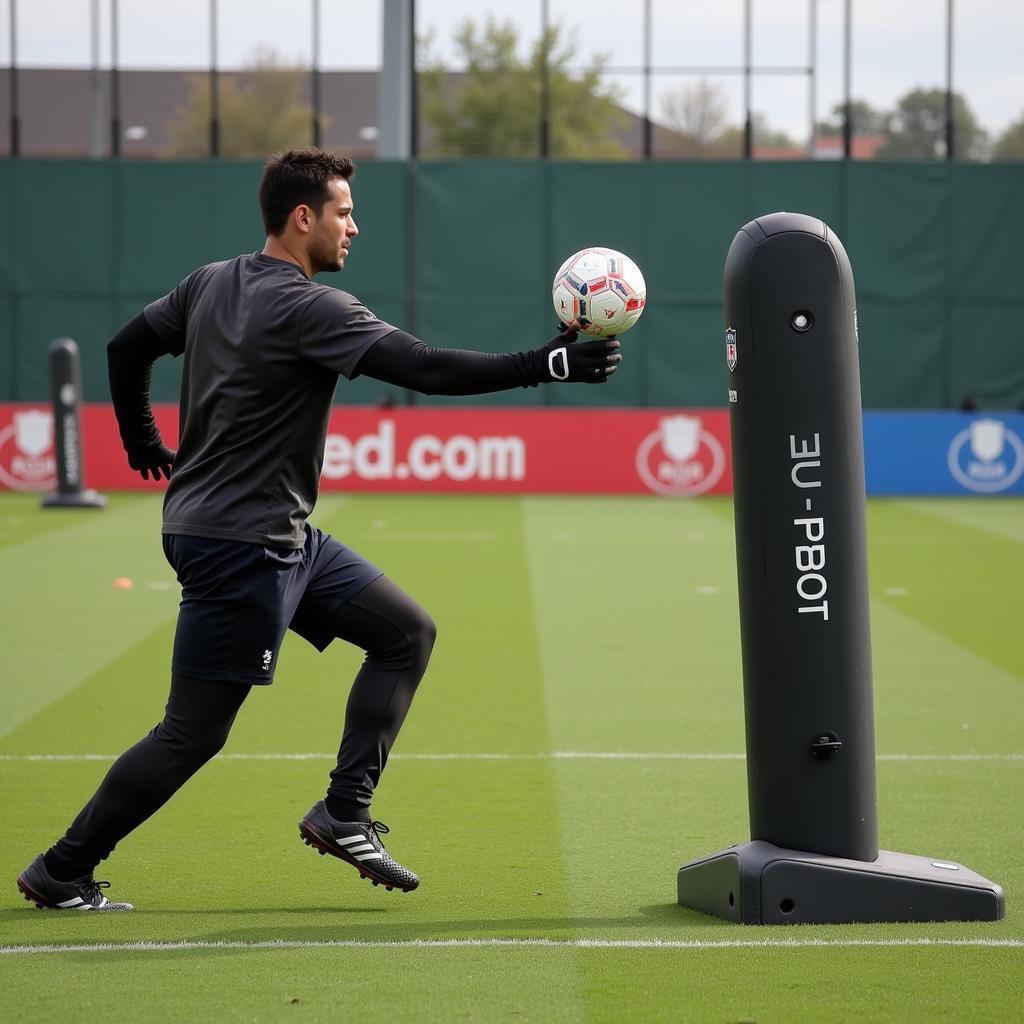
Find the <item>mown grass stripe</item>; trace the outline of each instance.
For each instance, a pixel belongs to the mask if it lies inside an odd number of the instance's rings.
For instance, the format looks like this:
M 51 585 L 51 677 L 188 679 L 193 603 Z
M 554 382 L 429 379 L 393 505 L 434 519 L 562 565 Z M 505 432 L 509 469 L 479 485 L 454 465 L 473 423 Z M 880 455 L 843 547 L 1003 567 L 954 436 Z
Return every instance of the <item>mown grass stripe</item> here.
M 928 516 L 939 518 L 951 523 L 990 533 L 1004 539 L 1024 544 L 1024 500 L 1014 497 L 962 497 L 943 499 L 937 498 L 901 500 L 899 504 Z
M 60 953 L 163 952 L 206 950 L 241 950 L 248 951 L 306 949 L 430 949 L 493 948 L 611 949 L 684 950 L 846 948 L 1024 948 L 1024 939 L 944 938 L 869 939 L 784 939 L 774 938 L 734 940 L 583 939 L 495 938 L 387 940 L 186 940 L 166 942 L 16 945 L 0 946 L 0 955 Z
M 0 508 L 0 550 L 8 548 L 68 530 L 88 525 L 94 520 L 109 515 L 111 510 L 122 511 L 133 504 L 144 501 L 152 496 L 145 493 L 120 493 L 110 496 L 111 503 L 106 510 L 77 508 L 64 508 L 54 507 L 43 509 L 41 505 L 43 492 L 27 493 L 5 493 Z
M 1024 646 L 1020 638 L 1018 604 L 1014 599 L 1024 567 L 1024 550 L 1019 543 L 993 531 L 936 516 L 921 505 L 875 503 L 869 509 L 870 568 L 873 602 L 873 622 L 879 618 L 879 605 L 887 605 L 983 661 L 1020 680 L 1024 678 Z
M 112 503 L 109 510 L 88 515 L 67 527 L 0 550 L 0 614 L 4 623 L 4 686 L 0 688 L 0 736 L 6 735 L 55 703 L 138 643 L 139 639 L 172 620 L 178 608 L 175 593 L 146 587 L 150 582 L 173 582 L 174 576 L 163 556 L 160 544 L 160 496 L 148 494 L 144 500 Z M 132 589 L 112 586 L 117 577 L 133 580 Z

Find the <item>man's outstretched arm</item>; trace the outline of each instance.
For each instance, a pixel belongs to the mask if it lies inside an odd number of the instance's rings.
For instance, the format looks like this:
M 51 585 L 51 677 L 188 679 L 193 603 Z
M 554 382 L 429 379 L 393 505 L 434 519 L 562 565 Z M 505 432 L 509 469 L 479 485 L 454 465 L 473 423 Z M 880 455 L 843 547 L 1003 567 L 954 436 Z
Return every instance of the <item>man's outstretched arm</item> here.
M 508 353 L 488 353 L 468 350 L 430 347 L 404 331 L 396 330 L 379 339 L 363 355 L 356 366 L 356 374 L 368 376 L 386 383 L 431 395 L 465 395 L 482 394 L 551 382 L 604 383 L 621 362 L 618 339 L 578 342 L 575 329 L 563 328 L 559 335 L 537 350 Z
M 151 411 L 150 396 L 152 365 L 159 356 L 172 353 L 176 350 L 159 336 L 149 324 L 143 314 L 139 314 L 118 332 L 107 345 L 108 369 L 111 395 L 122 441 L 132 469 L 140 472 L 144 479 L 159 479 L 161 475 L 169 479 L 175 453 L 164 445 Z

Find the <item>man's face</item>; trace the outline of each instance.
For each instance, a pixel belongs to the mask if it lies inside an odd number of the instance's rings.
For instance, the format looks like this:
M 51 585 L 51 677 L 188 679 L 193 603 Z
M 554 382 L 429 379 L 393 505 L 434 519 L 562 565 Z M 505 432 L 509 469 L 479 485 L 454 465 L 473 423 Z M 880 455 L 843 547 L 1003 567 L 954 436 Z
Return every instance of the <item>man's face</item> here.
M 359 232 L 352 215 L 353 205 L 349 182 L 338 177 L 328 183 L 329 198 L 324 202 L 320 215 L 316 219 L 307 244 L 307 250 L 314 273 L 328 271 L 339 271 L 343 268 L 352 240 Z

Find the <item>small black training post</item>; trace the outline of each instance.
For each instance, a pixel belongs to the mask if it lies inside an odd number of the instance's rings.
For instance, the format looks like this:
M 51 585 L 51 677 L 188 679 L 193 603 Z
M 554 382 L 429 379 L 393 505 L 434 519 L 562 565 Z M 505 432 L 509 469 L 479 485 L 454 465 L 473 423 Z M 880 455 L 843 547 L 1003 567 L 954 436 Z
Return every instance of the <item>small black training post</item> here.
M 108 500 L 94 490 L 84 488 L 84 464 L 80 422 L 81 380 L 79 348 L 71 338 L 61 338 L 52 342 L 49 347 L 56 451 L 58 490 L 53 494 L 47 495 L 41 503 L 44 508 L 64 507 L 93 508 L 105 508 Z
M 822 221 L 797 213 L 774 213 L 744 224 L 729 249 L 724 276 L 726 361 L 728 368 L 751 841 L 689 863 L 678 871 L 678 903 L 734 921 L 750 924 L 994 920 L 1004 917 L 1003 889 L 958 863 L 878 850 L 864 471 L 856 309 L 852 269 L 840 240 Z

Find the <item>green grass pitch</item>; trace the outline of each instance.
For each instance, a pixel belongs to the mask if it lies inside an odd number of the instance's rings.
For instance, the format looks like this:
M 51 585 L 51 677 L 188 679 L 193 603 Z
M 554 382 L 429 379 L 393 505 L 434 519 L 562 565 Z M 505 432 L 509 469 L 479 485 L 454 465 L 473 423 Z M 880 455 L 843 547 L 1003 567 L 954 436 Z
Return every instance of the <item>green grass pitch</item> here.
M 683 862 L 748 838 L 735 566 L 730 501 L 608 498 L 324 497 L 313 519 L 373 559 L 430 610 L 440 626 L 437 650 L 375 801 L 375 815 L 391 825 L 390 849 L 424 879 L 415 894 L 386 893 L 300 843 L 296 821 L 324 789 L 358 652 L 337 643 L 322 657 L 295 637 L 286 641 L 275 685 L 250 696 L 225 751 L 100 866 L 113 895 L 136 903 L 135 913 L 96 915 L 37 911 L 15 890 L 15 874 L 66 826 L 116 755 L 159 720 L 165 695 L 177 592 L 160 550 L 158 497 L 114 494 L 107 512 L 39 510 L 37 497 L 0 496 L 0 808 L 0 987 L 4 1021 L 346 1021 L 986 1022 L 1020 1019 L 1024 1006 L 1024 504 L 1017 499 L 873 500 L 868 513 L 881 847 L 960 861 L 1005 886 L 1008 917 L 998 924 L 758 928 L 731 925 L 675 906 L 675 872 Z

